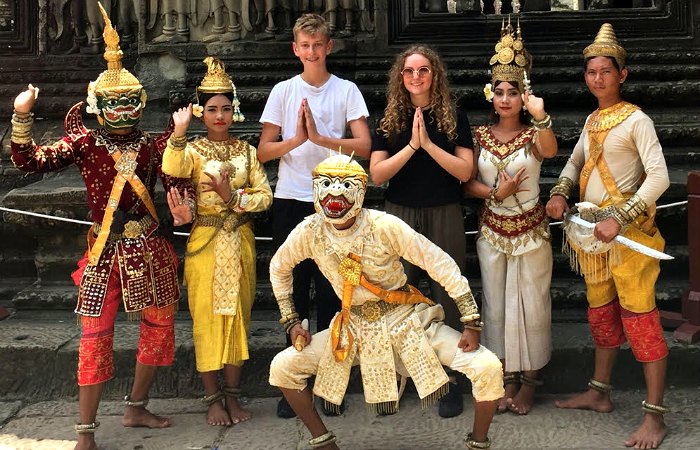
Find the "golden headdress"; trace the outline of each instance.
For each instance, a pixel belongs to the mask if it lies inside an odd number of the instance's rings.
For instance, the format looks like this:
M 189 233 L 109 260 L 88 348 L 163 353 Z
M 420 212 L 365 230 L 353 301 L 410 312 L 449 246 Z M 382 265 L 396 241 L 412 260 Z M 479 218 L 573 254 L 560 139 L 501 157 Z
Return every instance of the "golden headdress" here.
M 349 156 L 341 154 L 337 154 L 329 157 L 324 160 L 315 167 L 312 172 L 312 176 L 316 176 L 320 174 L 335 177 L 345 177 L 352 176 L 360 178 L 366 183 L 368 178 L 367 174 L 363 167 Z
M 627 52 L 618 42 L 612 25 L 608 23 L 604 23 L 601 27 L 593 43 L 586 47 L 583 51 L 584 60 L 591 57 L 604 56 L 613 57 L 616 61 L 620 69 L 624 68 Z
M 498 81 L 517 82 L 521 93 L 524 89 L 523 81 L 525 72 L 530 70 L 532 63 L 531 57 L 525 48 L 522 39 L 519 19 L 518 18 L 517 30 L 514 30 L 509 18 L 507 27 L 504 20 L 502 21 L 501 36 L 498 42 L 495 46 L 495 53 L 490 60 L 492 79 L 492 84 Z
M 226 72 L 224 63 L 217 58 L 209 56 L 202 60 L 207 67 L 207 72 L 197 89 L 198 104 L 194 106 L 196 116 L 200 117 L 204 105 L 199 105 L 199 94 L 220 94 L 233 93 L 232 105 L 234 106 L 234 116 L 233 120 L 236 122 L 243 122 L 245 118 L 240 111 L 240 102 L 237 95 L 236 87 L 232 79 Z
M 94 82 L 93 91 L 97 93 L 106 92 L 116 92 L 120 93 L 144 88 L 139 81 L 139 80 L 122 66 L 123 53 L 119 46 L 119 35 L 112 25 L 108 15 L 99 1 L 95 0 L 103 16 L 105 23 L 103 34 L 105 45 L 104 59 L 107 61 L 107 70 L 103 71 L 96 81 Z

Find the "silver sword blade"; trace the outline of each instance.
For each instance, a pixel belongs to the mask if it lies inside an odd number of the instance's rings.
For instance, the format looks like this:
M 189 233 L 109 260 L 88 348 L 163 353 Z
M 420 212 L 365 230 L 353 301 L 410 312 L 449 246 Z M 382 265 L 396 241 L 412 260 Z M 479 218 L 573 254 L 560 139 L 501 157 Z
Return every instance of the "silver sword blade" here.
M 613 240 L 633 250 L 656 259 L 665 260 L 672 260 L 674 257 L 649 247 L 639 243 L 622 235 L 617 235 Z M 595 224 L 587 221 L 575 215 L 570 215 L 565 218 L 577 224 L 591 229 L 595 227 Z

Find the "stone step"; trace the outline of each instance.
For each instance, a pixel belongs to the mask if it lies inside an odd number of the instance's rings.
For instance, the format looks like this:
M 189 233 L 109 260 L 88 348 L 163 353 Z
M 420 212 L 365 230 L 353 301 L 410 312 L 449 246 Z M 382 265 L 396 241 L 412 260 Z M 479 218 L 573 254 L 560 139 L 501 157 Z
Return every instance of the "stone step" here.
M 76 379 L 77 353 L 80 336 L 80 330 L 71 314 L 60 316 L 54 313 L 44 316 L 33 313 L 16 314 L 0 324 L 0 360 L 6 361 L 0 381 L 0 399 L 4 401 L 30 400 L 35 401 L 74 397 L 77 393 Z M 554 350 L 551 361 L 541 374 L 545 383 L 542 391 L 550 393 L 573 392 L 584 387 L 592 372 L 593 348 L 586 323 L 555 322 L 552 330 Z M 241 386 L 249 397 L 279 396 L 279 391 L 268 384 L 269 366 L 272 357 L 285 347 L 284 336 L 278 323 L 268 312 L 254 313 L 249 340 L 250 360 L 246 362 Z M 199 377 L 195 370 L 191 322 L 183 317 L 176 320 L 176 357 L 174 366 L 160 369 L 151 392 L 151 397 L 201 397 L 202 389 Z M 104 399 L 121 398 L 131 387 L 138 334 L 138 323 L 119 321 L 115 325 L 114 378 L 105 385 Z M 696 374 L 700 371 L 699 346 L 676 343 L 668 331 L 666 337 L 670 350 L 667 385 L 678 388 L 698 386 Z M 642 367 L 634 361 L 628 346 L 623 345 L 612 382 L 618 389 L 639 389 L 643 387 Z M 359 372 L 357 368 L 352 371 L 349 392 L 362 392 Z

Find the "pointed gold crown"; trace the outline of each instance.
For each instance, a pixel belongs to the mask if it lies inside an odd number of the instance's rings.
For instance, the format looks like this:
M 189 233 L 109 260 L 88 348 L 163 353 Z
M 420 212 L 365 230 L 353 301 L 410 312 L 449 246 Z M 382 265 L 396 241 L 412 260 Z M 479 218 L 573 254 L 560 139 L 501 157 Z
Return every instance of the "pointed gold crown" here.
M 200 93 L 211 93 L 220 94 L 234 92 L 235 88 L 234 84 L 230 76 L 226 73 L 224 63 L 217 58 L 209 56 L 202 61 L 207 65 L 207 72 L 197 90 Z
M 587 59 L 591 57 L 604 56 L 613 57 L 616 61 L 620 69 L 624 68 L 627 52 L 619 43 L 617 39 L 612 25 L 608 23 L 604 23 L 600 28 L 597 35 L 592 43 L 583 50 L 584 59 Z
M 490 60 L 492 79 L 493 84 L 497 81 L 518 82 L 520 90 L 523 91 L 523 84 L 524 72 L 530 70 L 532 62 L 531 57 L 525 48 L 522 40 L 520 23 L 518 18 L 517 30 L 514 30 L 509 17 L 507 27 L 504 20 L 502 21 L 501 36 L 498 42 L 495 46 L 495 53 Z
M 119 46 L 119 36 L 117 32 L 113 27 L 109 18 L 104 8 L 98 0 L 95 0 L 101 12 L 105 22 L 103 37 L 105 44 L 104 58 L 107 62 L 107 70 L 103 71 L 95 82 L 94 92 L 124 92 L 143 88 L 138 79 L 131 73 L 123 67 L 122 63 L 123 53 Z
M 368 178 L 367 174 L 363 167 L 349 156 L 341 154 L 337 154 L 329 157 L 320 163 L 313 169 L 312 174 L 314 177 L 320 174 L 330 176 L 344 177 L 353 176 L 361 178 L 366 183 Z

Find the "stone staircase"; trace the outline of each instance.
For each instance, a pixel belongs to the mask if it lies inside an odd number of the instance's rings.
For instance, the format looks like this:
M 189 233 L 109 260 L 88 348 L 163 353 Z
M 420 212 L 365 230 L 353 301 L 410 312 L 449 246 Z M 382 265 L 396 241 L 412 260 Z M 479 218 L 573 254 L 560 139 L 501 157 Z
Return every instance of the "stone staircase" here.
M 685 200 L 687 171 L 700 163 L 700 107 L 695 100 L 700 92 L 700 50 L 689 45 L 685 48 L 635 50 L 629 56 L 630 75 L 623 91 L 626 99 L 640 105 L 653 119 L 666 156 L 672 183 L 658 203 L 664 204 Z M 86 227 L 5 213 L 0 221 L 0 238 L 4 242 L 0 257 L 0 304 L 21 310 L 42 309 L 71 309 L 75 293 L 68 277 L 83 250 Z M 260 127 L 258 121 L 270 89 L 277 82 L 297 74 L 300 69 L 299 61 L 289 55 L 289 42 L 263 43 L 263 58 L 248 44 L 242 44 L 237 55 L 230 49 L 193 44 L 177 49 L 176 55 L 184 60 L 184 78 L 159 84 L 153 72 L 163 57 L 159 55 L 127 53 L 125 65 L 132 68 L 143 81 L 149 93 L 149 101 L 142 127 L 153 132 L 161 131 L 167 122 L 169 109 L 187 101 L 203 72 L 202 55 L 210 52 L 223 55 L 238 87 L 246 122 L 235 125 L 234 132 L 256 144 Z M 531 76 L 535 93 L 544 97 L 560 144 L 559 155 L 543 164 L 542 192 L 546 194 L 558 175 L 578 138 L 585 118 L 596 106 L 583 81 L 580 48 L 570 43 L 554 53 L 543 43 L 531 43 L 528 48 L 536 60 Z M 84 99 L 86 83 L 95 78 L 101 69 L 95 66 L 95 56 L 47 56 L 41 58 L 8 60 L 0 69 L 3 79 L 0 94 L 10 99 L 30 81 L 43 88 L 36 109 L 35 139 L 46 142 L 55 139 L 62 134 L 62 116 L 71 104 Z M 4 123 L 0 128 L 2 151 L 0 155 L 0 196 L 3 206 L 80 219 L 86 219 L 85 190 L 76 170 L 69 169 L 56 174 L 27 176 L 16 171 L 9 160 L 8 110 L 0 113 Z M 364 49 L 360 43 L 340 41 L 328 63 L 332 73 L 358 82 L 371 112 L 370 123 L 373 128 L 384 107 L 387 72 L 398 49 L 375 52 Z M 489 79 L 484 67 L 490 45 L 476 50 L 472 47 L 461 50 L 446 46 L 442 53 L 449 70 L 451 86 L 459 105 L 468 109 L 471 125 L 485 123 L 490 105 L 483 100 L 482 87 Z M 667 251 L 677 259 L 663 263 L 658 298 L 662 307 L 677 309 L 679 296 L 686 287 L 688 278 L 687 236 L 687 214 L 685 206 L 659 210 L 658 222 L 667 242 Z M 552 292 L 555 309 L 583 311 L 583 282 L 568 270 L 563 257 L 557 252 Z M 258 298 L 256 309 L 271 309 L 275 306 L 269 290 L 267 271 L 271 251 L 269 241 L 258 241 Z M 467 277 L 478 287 L 479 277 L 473 238 L 469 238 Z M 465 198 L 465 222 L 468 230 L 476 230 L 478 201 Z M 382 188 L 372 186 L 367 196 L 366 206 L 382 208 Z M 265 213 L 257 219 L 257 236 L 270 236 L 269 217 Z M 558 251 L 561 240 L 560 230 L 555 227 L 553 242 Z M 273 185 L 277 167 L 272 163 L 267 166 Z M 179 239 L 175 245 L 182 254 L 185 239 Z M 160 190 L 156 201 L 164 207 L 163 194 Z M 202 133 L 195 124 L 192 134 Z M 85 119 L 89 126 L 96 126 L 93 120 Z

